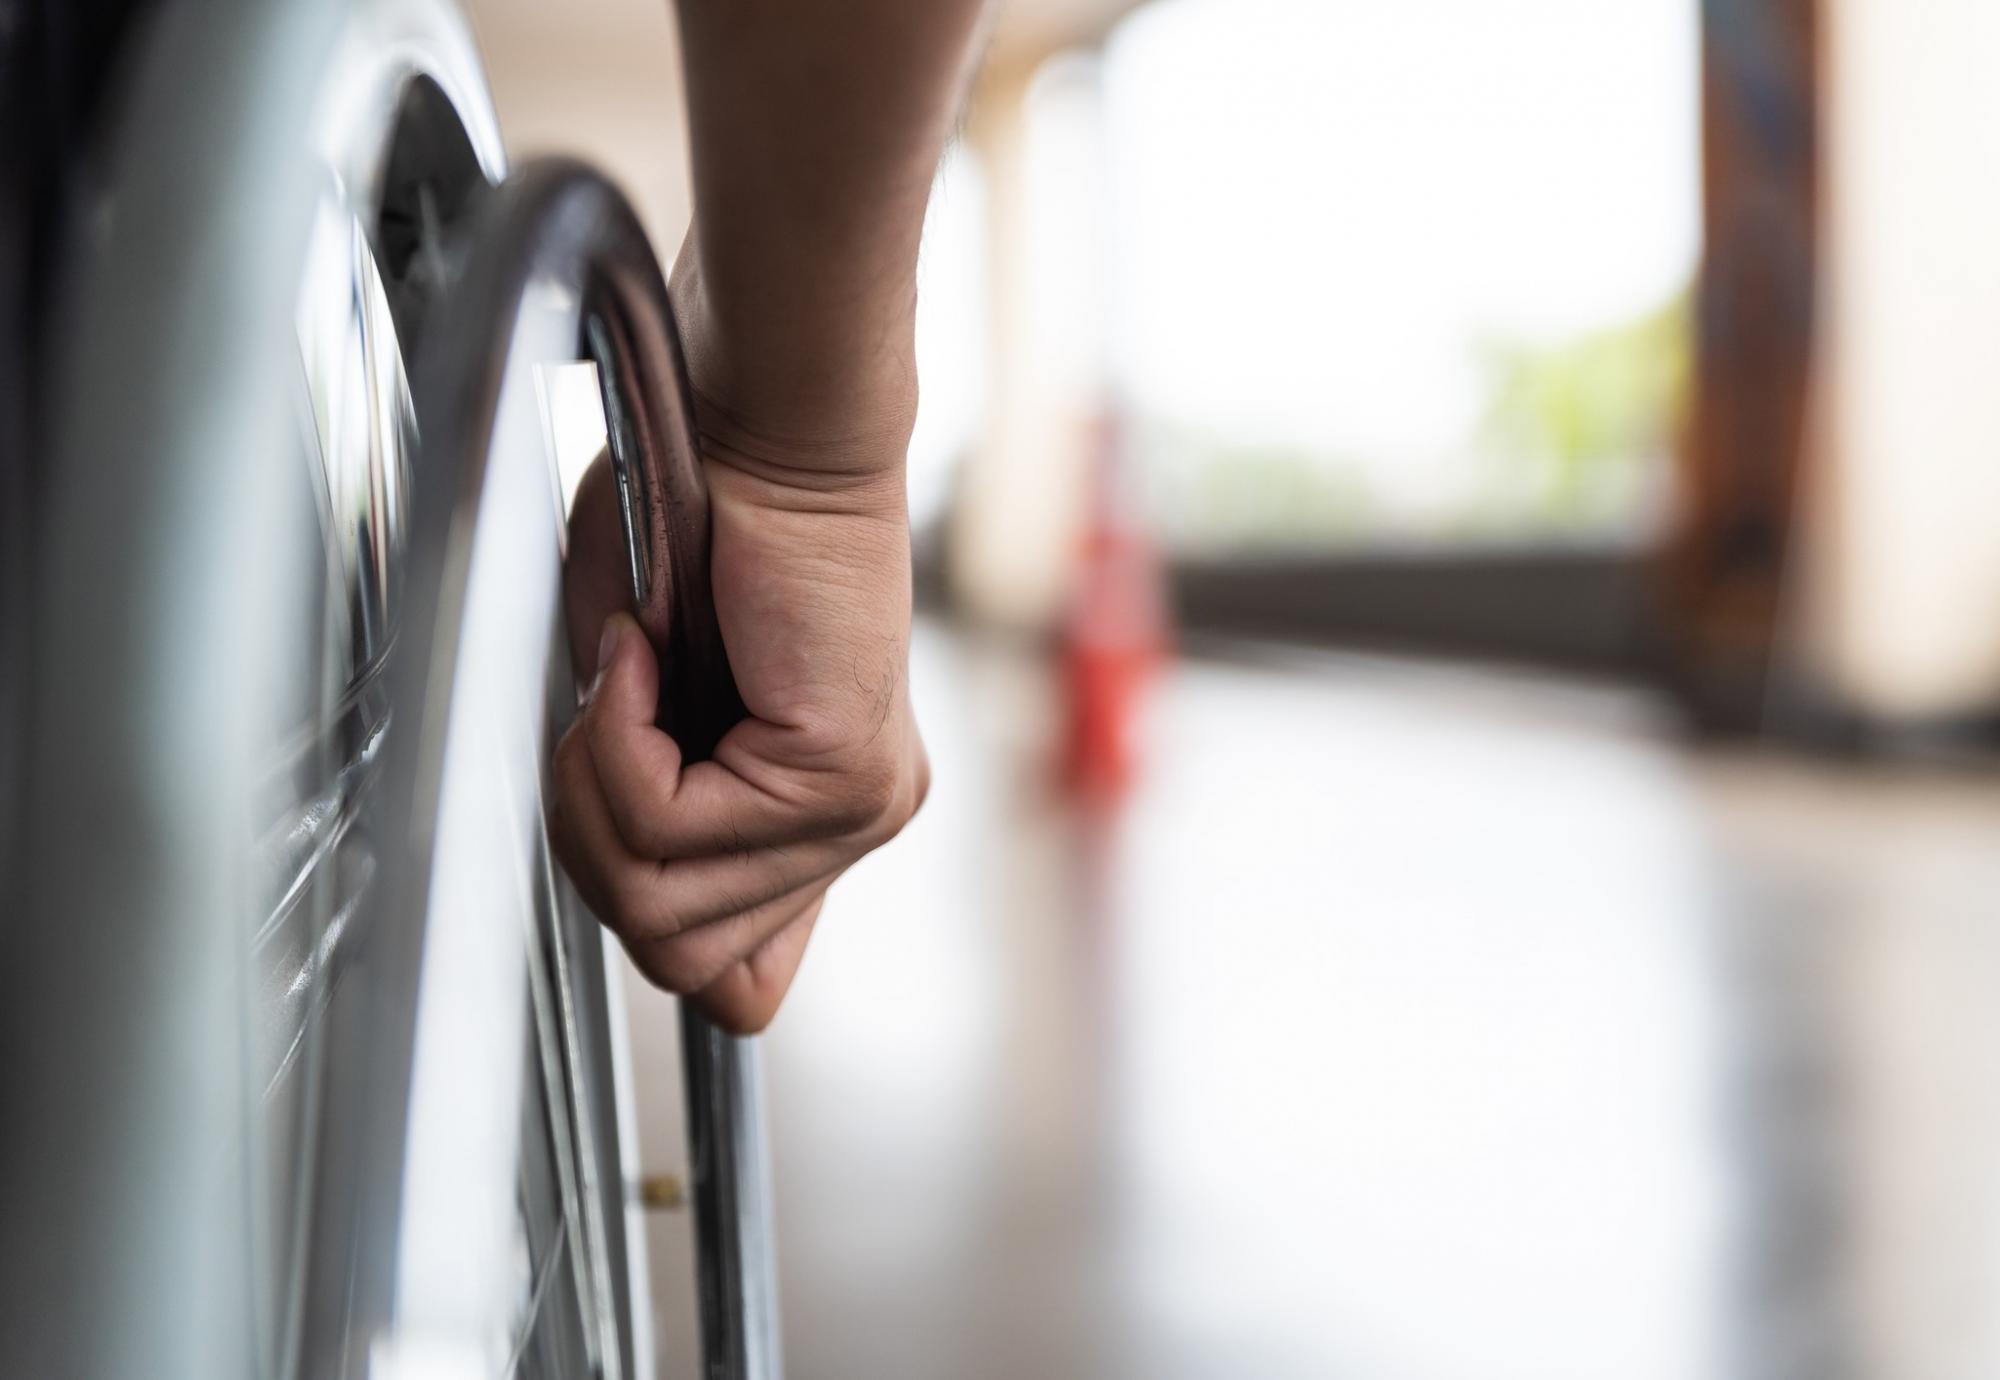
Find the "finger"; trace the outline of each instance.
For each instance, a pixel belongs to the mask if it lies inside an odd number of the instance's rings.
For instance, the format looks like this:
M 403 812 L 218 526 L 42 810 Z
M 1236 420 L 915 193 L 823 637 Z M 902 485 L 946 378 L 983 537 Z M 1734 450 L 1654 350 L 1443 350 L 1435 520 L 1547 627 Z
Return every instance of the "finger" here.
M 798 919 L 778 932 L 745 959 L 729 967 L 714 983 L 698 992 L 693 999 L 719 1027 L 736 1035 L 754 1035 L 769 1025 L 795 979 L 811 934 L 822 911 L 824 893 Z
M 627 851 L 612 819 L 585 740 L 579 726 L 573 726 L 558 743 L 553 762 L 553 790 L 548 811 L 549 834 L 554 853 L 584 901 L 601 920 L 615 928 L 614 877 L 619 870 L 640 863 Z
M 711 827 L 697 837 L 673 823 L 700 806 L 702 773 L 685 769 L 677 743 L 655 725 L 660 670 L 653 649 L 634 619 L 620 612 L 606 619 L 601 637 L 599 670 L 581 719 L 611 815 L 628 848 L 639 856 L 660 860 L 794 842 L 804 826 L 795 818 L 788 828 L 752 830 L 735 815 L 718 813 L 717 804 L 709 804 Z
M 573 727 L 559 744 L 554 759 L 555 798 L 550 828 L 556 851 L 584 899 L 603 922 L 631 942 L 656 941 L 758 910 L 842 871 L 864 851 L 858 842 L 837 840 L 670 862 L 638 856 L 629 848 L 615 822 L 580 727 Z
M 633 940 L 664 939 L 717 924 L 770 905 L 802 889 L 829 882 L 861 855 L 860 846 L 843 841 L 831 841 L 663 863 L 624 855 L 598 859 L 616 929 Z
M 823 883 L 787 895 L 754 910 L 668 938 L 633 942 L 626 946 L 636 965 L 656 985 L 684 996 L 701 991 L 765 946 L 772 938 L 819 908 L 827 889 Z
M 563 571 L 565 609 L 573 670 L 579 687 L 588 684 L 597 669 L 598 636 L 609 614 L 630 607 L 633 596 L 623 525 L 608 451 L 600 451 L 579 483 L 569 520 L 567 548 Z
M 681 754 L 673 739 L 655 726 L 659 681 L 658 664 L 649 642 L 630 613 L 612 613 L 601 626 L 596 677 L 582 710 L 580 722 L 615 821 L 634 850 L 648 856 L 664 857 L 633 831 L 644 831 L 644 813 L 628 822 L 623 816 L 650 798 L 672 796 L 681 773 Z
M 802 754 L 791 729 L 754 720 L 738 725 L 724 740 L 716 761 L 684 765 L 674 740 L 655 726 L 659 670 L 649 642 L 630 615 L 614 614 L 604 625 L 602 666 L 582 719 L 610 811 L 629 850 L 643 857 L 667 860 L 777 848 L 861 833 L 893 834 L 898 807 L 913 811 L 916 786 L 899 767 L 912 753 L 874 753 L 863 766 L 854 758 L 826 757 L 821 764 L 802 768 L 774 766 L 773 758 Z

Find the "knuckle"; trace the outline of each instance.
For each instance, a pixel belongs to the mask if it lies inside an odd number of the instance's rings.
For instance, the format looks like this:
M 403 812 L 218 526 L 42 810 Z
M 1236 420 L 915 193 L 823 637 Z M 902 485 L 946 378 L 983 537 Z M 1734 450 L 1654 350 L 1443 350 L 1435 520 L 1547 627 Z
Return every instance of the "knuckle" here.
M 654 985 L 680 996 L 689 996 L 711 985 L 719 974 L 719 967 L 715 958 L 697 945 L 677 940 L 669 940 L 650 944 L 640 968 Z
M 928 758 L 920 742 L 913 742 L 906 750 L 860 754 L 843 770 L 840 796 L 829 812 L 839 832 L 856 838 L 869 850 L 894 838 L 915 817 L 930 792 L 931 770 Z
M 753 996 L 749 998 L 709 1004 L 706 1011 L 712 1022 L 727 1034 L 738 1037 L 748 1037 L 763 1033 L 771 1023 L 777 1011 L 777 1004 L 761 996 Z
M 671 922 L 660 914 L 657 900 L 637 878 L 624 869 L 613 869 L 614 874 L 607 882 L 605 890 L 611 913 L 603 917 L 607 925 L 623 937 L 634 940 L 656 939 L 675 932 Z
M 656 940 L 647 946 L 642 969 L 654 984 L 679 996 L 689 996 L 710 990 L 740 961 L 724 940 L 707 932 L 691 932 L 665 940 Z
M 892 755 L 871 752 L 855 758 L 843 773 L 839 801 L 833 813 L 844 833 L 871 834 L 895 814 L 898 800 L 901 772 L 899 764 Z
M 879 814 L 869 840 L 872 846 L 878 846 L 897 836 L 914 818 L 921 808 L 929 792 L 930 776 L 928 764 L 920 750 L 902 766 L 896 776 L 894 785 L 886 804 Z
M 635 798 L 629 789 L 619 790 L 607 788 L 606 796 L 612 819 L 621 840 L 637 856 L 649 859 L 665 858 L 667 851 L 663 834 L 653 814 L 650 799 Z

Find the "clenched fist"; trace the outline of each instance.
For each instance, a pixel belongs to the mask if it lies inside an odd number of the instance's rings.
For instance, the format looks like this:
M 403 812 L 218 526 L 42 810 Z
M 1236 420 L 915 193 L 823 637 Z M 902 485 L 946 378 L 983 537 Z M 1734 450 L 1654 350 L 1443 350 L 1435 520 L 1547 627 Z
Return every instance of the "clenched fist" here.
M 799 455 L 722 418 L 713 403 L 698 401 L 704 465 L 711 488 L 713 593 L 728 658 L 749 717 L 723 736 L 709 761 L 688 764 L 673 739 L 655 725 L 660 674 L 652 646 L 631 614 L 625 549 L 608 462 L 601 458 L 580 487 L 572 520 L 566 598 L 579 680 L 588 684 L 579 717 L 556 749 L 555 848 L 580 892 L 653 983 L 696 1000 L 723 1028 L 744 1033 L 767 1025 L 792 979 L 830 883 L 858 858 L 895 835 L 917 810 L 928 787 L 928 768 L 909 703 L 910 553 L 901 459 L 908 428 L 902 423 L 842 457 L 832 443 Z
M 693 385 L 712 516 L 712 587 L 725 648 L 749 716 L 721 740 L 710 761 L 689 765 L 655 721 L 659 666 L 627 607 L 626 555 L 609 472 L 589 475 L 573 515 L 567 601 L 579 677 L 591 685 L 580 717 L 558 748 L 553 823 L 559 853 L 580 891 L 655 983 L 692 997 L 726 1028 L 749 1032 L 766 1025 L 792 980 L 829 883 L 864 853 L 893 836 L 921 804 L 929 778 L 906 690 L 911 591 L 904 461 L 915 413 L 914 317 L 917 257 L 929 190 L 978 53 L 985 0 L 679 0 L 679 19 L 692 160 L 694 217 L 669 287 Z

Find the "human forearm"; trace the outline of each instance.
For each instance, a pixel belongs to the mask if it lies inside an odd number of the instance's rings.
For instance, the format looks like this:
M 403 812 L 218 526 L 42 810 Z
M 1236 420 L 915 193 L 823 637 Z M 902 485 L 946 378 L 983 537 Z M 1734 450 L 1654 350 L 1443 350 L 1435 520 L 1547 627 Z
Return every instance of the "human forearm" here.
M 913 339 L 915 265 L 927 199 L 936 166 L 953 128 L 981 28 L 984 0 L 679 0 L 694 171 L 694 220 L 673 287 L 703 402 L 730 417 L 752 418 L 764 442 L 795 442 L 827 465 L 899 462 L 915 399 Z
M 568 616 L 579 633 L 577 671 L 593 688 L 557 753 L 554 840 L 573 881 L 652 981 L 690 997 L 731 1030 L 761 1029 L 788 989 L 829 885 L 858 857 L 892 837 L 921 805 L 930 777 L 906 687 L 912 581 L 902 467 L 915 407 L 914 340 L 915 268 L 929 186 L 954 122 L 977 40 L 982 0 L 680 0 L 694 162 L 695 217 L 670 286 L 690 365 L 710 494 L 712 594 L 733 674 L 748 713 L 703 762 L 689 762 L 656 723 L 659 665 L 629 614 L 613 477 L 602 463 L 585 479 L 572 520 Z

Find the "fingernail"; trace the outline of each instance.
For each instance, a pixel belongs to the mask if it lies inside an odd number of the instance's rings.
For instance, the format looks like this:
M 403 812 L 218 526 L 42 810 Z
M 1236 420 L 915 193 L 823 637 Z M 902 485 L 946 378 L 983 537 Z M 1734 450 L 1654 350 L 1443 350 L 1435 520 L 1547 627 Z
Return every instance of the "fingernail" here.
M 597 656 L 597 669 L 600 677 L 615 651 L 619 640 L 619 629 L 615 619 L 607 619 L 602 630 Z

